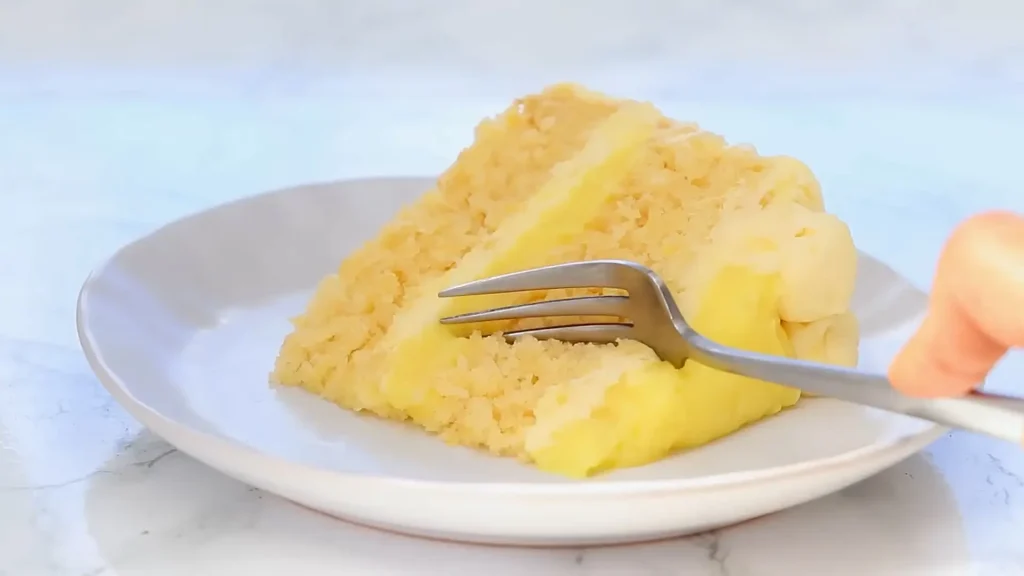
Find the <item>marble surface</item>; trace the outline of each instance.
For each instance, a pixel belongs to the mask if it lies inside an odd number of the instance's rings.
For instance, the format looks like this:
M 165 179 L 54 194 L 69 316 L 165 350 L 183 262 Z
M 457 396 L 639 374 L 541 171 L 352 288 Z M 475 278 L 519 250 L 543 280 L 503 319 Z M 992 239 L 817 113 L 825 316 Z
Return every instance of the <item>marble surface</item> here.
M 287 185 L 362 175 L 437 173 L 467 141 L 477 118 L 500 109 L 512 95 L 553 79 L 574 78 L 617 93 L 650 98 L 668 111 L 772 152 L 799 155 L 820 175 L 830 207 L 849 222 L 858 243 L 925 287 L 943 237 L 966 214 L 993 206 L 1024 210 L 1019 174 L 1020 134 L 1024 131 L 1022 5 L 1011 1 L 798 2 L 528 1 L 502 5 L 464 0 L 440 2 L 194 1 L 137 3 L 42 0 L 0 3 L 0 494 L 0 575 L 220 574 L 232 568 L 251 574 L 649 574 L 768 575 L 811 574 L 1024 574 L 1024 454 L 1017 447 L 954 432 L 904 463 L 842 492 L 789 511 L 710 534 L 642 545 L 589 549 L 536 550 L 459 545 L 407 538 L 334 521 L 228 479 L 180 453 L 144 429 L 115 404 L 89 371 L 74 339 L 74 298 L 87 271 L 120 245 L 178 216 L 237 197 Z M 1024 392 L 1024 362 L 1013 356 L 994 374 L 992 386 Z

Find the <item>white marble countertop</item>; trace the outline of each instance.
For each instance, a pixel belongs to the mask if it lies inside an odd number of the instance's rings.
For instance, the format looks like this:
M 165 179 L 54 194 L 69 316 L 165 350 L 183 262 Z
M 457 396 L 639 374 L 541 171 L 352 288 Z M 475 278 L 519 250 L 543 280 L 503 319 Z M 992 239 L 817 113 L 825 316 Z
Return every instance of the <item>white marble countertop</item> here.
M 229 479 L 175 451 L 145 430 L 112 401 L 90 372 L 75 340 L 73 299 L 87 271 L 118 246 L 178 216 L 239 196 L 297 183 L 373 174 L 436 173 L 450 161 L 478 119 L 501 108 L 511 96 L 550 80 L 573 78 L 622 94 L 650 97 L 668 111 L 759 147 L 802 157 L 820 174 L 830 207 L 851 223 L 857 243 L 925 286 L 942 240 L 959 218 L 986 207 L 1024 208 L 1019 159 L 1024 128 L 1024 38 L 1018 33 L 1024 7 L 1014 1 L 862 2 L 840 10 L 837 2 L 519 2 L 515 6 L 462 0 L 443 3 L 393 0 L 374 3 L 300 1 L 131 3 L 44 0 L 0 5 L 0 466 L 0 575 L 221 574 L 232 568 L 251 574 L 695 574 L 764 575 L 817 574 L 1024 574 L 1024 451 L 967 434 L 951 433 L 919 455 L 863 483 L 807 505 L 715 533 L 650 544 L 594 549 L 538 550 L 459 545 L 407 538 L 331 520 Z M 997 372 L 994 383 L 1024 391 L 1024 364 L 1014 357 Z

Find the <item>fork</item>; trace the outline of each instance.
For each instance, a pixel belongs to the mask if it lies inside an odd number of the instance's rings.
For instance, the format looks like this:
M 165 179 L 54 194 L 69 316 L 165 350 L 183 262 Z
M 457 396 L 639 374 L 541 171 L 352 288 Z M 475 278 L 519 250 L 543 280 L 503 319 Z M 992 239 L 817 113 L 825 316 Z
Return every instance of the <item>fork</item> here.
M 895 390 L 885 376 L 849 368 L 751 352 L 719 344 L 694 331 L 684 319 L 666 285 L 652 270 L 633 262 L 618 260 L 594 260 L 555 265 L 504 274 L 451 287 L 437 294 L 443 298 L 554 289 L 607 287 L 626 291 L 627 295 L 587 296 L 535 302 L 467 313 L 441 318 L 441 324 L 460 324 L 553 316 L 608 316 L 624 318 L 628 321 L 554 326 L 519 330 L 503 333 L 509 341 L 528 336 L 570 342 L 615 343 L 621 339 L 636 340 L 648 346 L 662 359 L 680 368 L 689 358 L 711 368 L 738 375 L 795 387 L 804 391 L 927 420 L 945 427 L 967 430 L 1024 445 L 1024 399 L 977 391 L 957 398 L 919 398 L 907 396 Z

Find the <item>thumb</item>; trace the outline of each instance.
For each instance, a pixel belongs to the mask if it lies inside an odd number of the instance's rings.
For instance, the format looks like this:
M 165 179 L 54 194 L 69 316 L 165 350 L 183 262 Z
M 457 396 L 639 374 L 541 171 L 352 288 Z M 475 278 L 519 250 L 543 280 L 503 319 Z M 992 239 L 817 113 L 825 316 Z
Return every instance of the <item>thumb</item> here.
M 896 357 L 888 372 L 896 389 L 913 396 L 948 396 L 965 394 L 980 383 L 995 364 L 1011 347 L 1024 346 L 1024 217 L 1006 212 L 990 212 L 970 218 L 959 226 L 950 237 L 940 257 L 926 318 L 918 330 Z

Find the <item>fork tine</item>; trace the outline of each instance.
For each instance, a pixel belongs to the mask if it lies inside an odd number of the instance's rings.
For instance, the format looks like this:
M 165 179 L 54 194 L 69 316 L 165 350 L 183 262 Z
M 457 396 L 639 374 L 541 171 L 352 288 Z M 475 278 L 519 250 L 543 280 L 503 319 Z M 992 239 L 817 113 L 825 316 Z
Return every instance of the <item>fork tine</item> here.
M 561 264 L 514 272 L 478 280 L 447 288 L 437 295 L 442 298 L 503 293 L 523 291 L 561 289 L 566 288 L 608 287 L 627 289 L 611 272 L 616 263 L 605 261 L 584 261 Z
M 631 323 L 595 323 L 589 324 L 566 325 L 513 331 L 504 333 L 505 338 L 510 341 L 529 336 L 540 340 L 547 339 L 553 339 L 573 343 L 615 343 L 619 340 L 631 338 L 633 327 Z
M 457 324 L 526 318 L 533 318 L 549 316 L 609 316 L 626 317 L 628 296 L 592 296 L 533 302 L 461 314 L 440 319 L 441 324 Z

